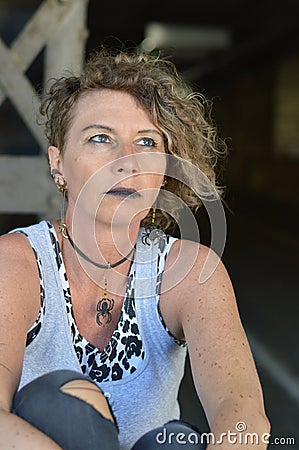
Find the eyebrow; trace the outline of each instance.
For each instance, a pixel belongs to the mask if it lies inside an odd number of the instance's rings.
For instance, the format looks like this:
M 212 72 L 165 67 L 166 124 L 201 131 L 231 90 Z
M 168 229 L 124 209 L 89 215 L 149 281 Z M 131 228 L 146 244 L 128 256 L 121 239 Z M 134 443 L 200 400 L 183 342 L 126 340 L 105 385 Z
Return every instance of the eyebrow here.
M 84 132 L 90 129 L 105 129 L 109 131 L 113 131 L 114 130 L 110 127 L 104 125 L 98 124 L 93 124 L 89 125 L 85 127 L 80 131 L 83 132 Z
M 108 126 L 99 124 L 92 124 L 85 127 L 81 130 L 82 133 L 88 130 L 93 129 L 102 129 L 113 132 L 115 131 L 114 129 Z M 136 133 L 138 134 L 149 133 L 154 133 L 159 135 L 159 136 L 163 138 L 163 136 L 161 132 L 155 129 L 143 129 L 145 130 L 140 130 Z
M 155 129 L 144 129 L 146 130 L 142 130 L 138 131 L 138 134 L 151 133 L 155 133 L 159 135 L 161 137 L 163 137 L 162 133 L 159 131 Z

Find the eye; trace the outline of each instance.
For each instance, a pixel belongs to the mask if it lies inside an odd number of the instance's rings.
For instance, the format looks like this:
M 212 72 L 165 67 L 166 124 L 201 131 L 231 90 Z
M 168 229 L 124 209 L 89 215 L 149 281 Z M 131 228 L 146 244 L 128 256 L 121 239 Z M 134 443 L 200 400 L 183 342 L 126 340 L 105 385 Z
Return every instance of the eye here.
M 158 143 L 152 138 L 146 137 L 142 137 L 138 142 L 138 144 L 147 147 L 157 147 Z
M 102 143 L 109 143 L 110 141 L 110 139 L 108 135 L 104 134 L 98 134 L 89 138 L 89 142 Z

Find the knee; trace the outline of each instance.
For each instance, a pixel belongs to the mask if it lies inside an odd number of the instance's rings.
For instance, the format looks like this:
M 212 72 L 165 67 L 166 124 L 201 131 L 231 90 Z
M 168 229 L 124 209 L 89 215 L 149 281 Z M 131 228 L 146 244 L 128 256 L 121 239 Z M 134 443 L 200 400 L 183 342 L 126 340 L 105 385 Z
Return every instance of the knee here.
M 98 386 L 81 373 L 68 370 L 57 370 L 43 375 L 26 385 L 15 395 L 14 402 L 14 409 L 17 413 L 25 408 L 30 410 L 32 406 L 36 410 L 42 410 L 51 405 L 55 408 L 67 408 L 67 405 L 71 405 L 74 407 L 78 402 L 78 409 L 84 405 L 91 406 L 105 418 L 115 424 L 113 414 L 107 401 L 104 395 Z
M 77 372 L 66 370 L 59 370 L 44 375 L 26 385 L 15 395 L 13 408 L 13 412 L 49 436 L 63 448 L 67 450 L 81 450 L 85 448 L 92 450 L 98 449 L 99 442 L 103 442 L 103 448 L 111 450 L 119 449 L 117 428 L 107 402 L 100 389 L 90 380 L 85 376 Z
M 91 381 L 87 379 L 74 379 L 76 380 L 69 381 L 61 386 L 60 389 L 63 393 L 77 398 L 85 402 L 90 405 L 99 412 L 107 419 L 115 423 L 115 421 L 109 405 L 102 391 L 98 388 L 96 384 Z

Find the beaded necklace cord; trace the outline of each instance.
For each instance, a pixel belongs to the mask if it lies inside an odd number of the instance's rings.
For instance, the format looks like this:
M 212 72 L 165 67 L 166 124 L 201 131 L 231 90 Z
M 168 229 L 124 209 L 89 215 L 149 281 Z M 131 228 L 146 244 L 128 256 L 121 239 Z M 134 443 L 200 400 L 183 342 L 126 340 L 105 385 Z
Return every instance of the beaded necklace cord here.
M 97 311 L 96 318 L 96 322 L 99 326 L 103 325 L 103 319 L 106 319 L 104 324 L 109 324 L 112 320 L 112 316 L 111 312 L 114 306 L 114 298 L 108 298 L 108 286 L 106 274 L 106 270 L 117 267 L 126 261 L 130 256 L 133 252 L 135 248 L 135 245 L 127 255 L 120 260 L 114 263 L 110 264 L 111 263 L 103 264 L 94 261 L 85 254 L 74 242 L 70 236 L 66 226 L 64 224 L 62 235 L 69 240 L 70 244 L 77 253 L 87 261 L 95 266 L 99 268 L 105 269 L 104 278 L 104 288 L 103 297 L 97 302 L 96 311 Z

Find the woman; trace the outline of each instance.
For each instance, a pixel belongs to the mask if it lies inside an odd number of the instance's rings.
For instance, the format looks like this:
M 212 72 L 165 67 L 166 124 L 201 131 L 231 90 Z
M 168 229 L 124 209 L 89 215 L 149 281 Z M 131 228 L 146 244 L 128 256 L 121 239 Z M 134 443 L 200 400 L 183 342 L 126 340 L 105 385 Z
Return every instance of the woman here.
M 261 435 L 270 429 L 263 406 L 262 392 L 250 350 L 239 318 L 232 286 L 223 264 L 219 260 L 203 281 L 199 282 L 210 253 L 208 248 L 190 240 L 173 238 L 163 233 L 161 227 L 168 231 L 179 218 L 183 203 L 193 208 L 200 207 L 201 200 L 194 192 L 205 192 L 208 185 L 215 196 L 219 190 L 215 181 L 214 168 L 219 151 L 214 130 L 204 118 L 202 97 L 192 92 L 177 73 L 172 64 L 161 59 L 132 53 L 110 54 L 102 51 L 91 57 L 80 77 L 63 77 L 52 85 L 42 107 L 46 120 L 51 174 L 66 203 L 60 220 L 38 224 L 1 237 L 1 274 L 0 433 L 1 448 L 40 449 L 117 449 L 128 450 L 160 448 L 162 443 L 173 448 L 202 448 L 200 434 L 190 425 L 180 422 L 177 395 L 184 368 L 187 344 L 190 357 L 194 382 L 215 438 L 208 443 L 208 449 L 236 447 L 225 434 L 241 421 L 247 424 L 247 431 Z M 251 449 L 266 448 L 266 443 L 260 439 Z

